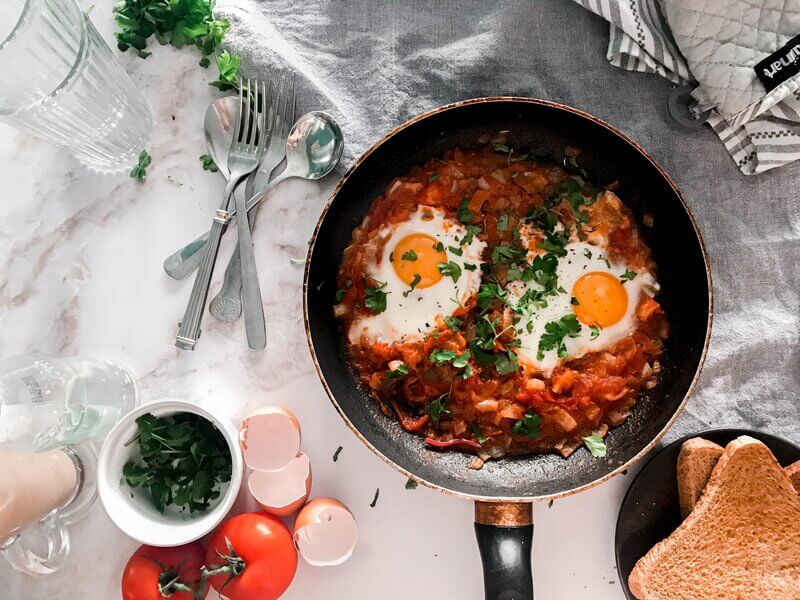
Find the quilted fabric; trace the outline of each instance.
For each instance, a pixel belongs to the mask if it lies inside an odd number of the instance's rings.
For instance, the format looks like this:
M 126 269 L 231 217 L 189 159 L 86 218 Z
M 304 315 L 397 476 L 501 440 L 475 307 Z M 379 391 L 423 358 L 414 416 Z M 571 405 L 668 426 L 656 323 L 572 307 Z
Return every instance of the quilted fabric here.
M 699 114 L 709 110 L 706 122 L 720 139 L 742 172 L 747 175 L 757 174 L 800 160 L 800 103 L 798 87 L 800 75 L 791 78 L 768 93 L 756 76 L 753 65 L 782 47 L 792 37 L 800 33 L 800 0 L 573 0 L 610 22 L 607 56 L 611 64 L 626 70 L 659 74 L 673 83 L 693 85 L 694 113 Z
M 782 47 L 792 38 L 800 33 L 800 2 L 796 0 L 662 0 L 663 9 L 676 43 L 682 52 L 694 77 L 701 86 L 693 95 L 698 99 L 701 111 L 714 107 L 731 126 L 736 127 L 767 111 L 788 96 L 795 94 L 800 87 L 800 76 L 795 76 L 768 94 L 756 76 L 753 66 Z

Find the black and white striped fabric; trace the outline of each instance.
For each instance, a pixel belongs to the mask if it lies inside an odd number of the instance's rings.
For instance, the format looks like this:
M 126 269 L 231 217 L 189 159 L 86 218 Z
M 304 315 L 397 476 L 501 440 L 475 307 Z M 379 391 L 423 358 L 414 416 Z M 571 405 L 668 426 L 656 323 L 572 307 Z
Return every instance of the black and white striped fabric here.
M 719 99 L 726 91 L 723 86 L 709 86 L 699 74 L 705 72 L 715 57 L 696 53 L 697 41 L 685 27 L 690 21 L 695 28 L 698 21 L 719 19 L 708 2 L 691 4 L 688 0 L 573 0 L 610 22 L 610 35 L 607 58 L 614 66 L 633 71 L 655 73 L 676 84 L 694 86 L 692 110 L 697 114 L 708 111 L 707 122 L 718 136 L 742 172 L 747 175 L 761 173 L 800 159 L 800 98 L 795 85 L 769 95 L 753 75 L 753 89 L 764 96 L 749 104 L 745 110 L 732 114 Z M 773 36 L 775 48 L 789 37 L 776 29 L 779 23 L 785 27 L 787 22 L 784 6 L 774 2 L 746 2 L 748 27 L 755 37 Z M 726 64 L 723 68 L 752 68 L 758 57 L 768 55 L 759 48 L 751 48 L 752 52 L 741 53 L 742 64 Z M 675 36 L 666 17 L 680 15 L 680 11 L 696 13 L 696 19 L 676 20 Z M 720 26 L 718 35 L 729 37 L 719 43 L 729 42 L 730 31 Z M 726 10 L 734 10 L 735 1 L 722 7 Z M 686 53 L 679 46 L 683 40 Z M 698 80 L 692 75 L 698 72 Z

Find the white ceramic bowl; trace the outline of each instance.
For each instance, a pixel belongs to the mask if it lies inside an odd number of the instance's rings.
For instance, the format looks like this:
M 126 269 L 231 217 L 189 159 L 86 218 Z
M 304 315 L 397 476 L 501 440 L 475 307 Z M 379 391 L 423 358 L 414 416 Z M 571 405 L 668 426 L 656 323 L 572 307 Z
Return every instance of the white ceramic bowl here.
M 167 399 L 158 401 L 141 406 L 124 416 L 111 431 L 104 442 L 99 455 L 97 481 L 99 497 L 108 516 L 124 533 L 142 543 L 155 546 L 178 546 L 198 539 L 211 532 L 225 517 L 232 507 L 241 487 L 243 474 L 243 462 L 238 440 L 238 432 L 229 419 L 182 400 Z M 208 510 L 195 512 L 172 510 L 168 507 L 162 515 L 153 505 L 145 490 L 132 488 L 121 482 L 123 465 L 131 459 L 139 456 L 138 444 L 125 445 L 137 432 L 136 419 L 147 412 L 157 416 L 172 415 L 178 413 L 195 413 L 211 421 L 223 434 L 230 450 L 232 462 L 232 473 L 230 482 L 224 486 L 220 495 Z

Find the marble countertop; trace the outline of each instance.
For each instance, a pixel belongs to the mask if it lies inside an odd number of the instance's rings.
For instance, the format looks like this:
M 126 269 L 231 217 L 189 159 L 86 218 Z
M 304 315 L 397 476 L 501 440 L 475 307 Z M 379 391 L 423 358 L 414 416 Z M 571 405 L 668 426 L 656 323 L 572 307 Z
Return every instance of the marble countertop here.
M 207 317 L 196 352 L 179 352 L 172 344 L 192 282 L 170 280 L 160 268 L 164 257 L 205 228 L 223 188 L 222 177 L 201 170 L 203 111 L 216 94 L 207 84 L 213 74 L 198 67 L 195 53 L 159 46 L 148 61 L 121 54 L 120 59 L 150 102 L 156 125 L 151 148 L 153 159 L 146 182 L 88 172 L 67 153 L 0 125 L 0 178 L 4 183 L 0 235 L 0 357 L 29 352 L 102 357 L 126 362 L 139 377 L 143 403 L 164 397 L 184 397 L 203 405 L 217 405 L 234 418 L 264 403 L 281 403 L 298 413 L 314 471 L 314 495 L 336 496 L 353 509 L 361 537 L 353 558 L 339 568 L 314 568 L 302 562 L 286 599 L 423 597 L 473 599 L 482 598 L 482 574 L 472 529 L 472 504 L 425 488 L 405 490 L 405 479 L 367 450 L 341 422 L 320 385 L 308 353 L 302 321 L 302 268 L 288 259 L 305 256 L 309 236 L 329 192 L 343 170 L 320 183 L 290 182 L 281 187 L 262 208 L 254 237 L 267 322 L 268 346 L 262 353 L 248 351 L 242 323 L 222 324 Z M 700 386 L 666 439 L 709 426 L 751 425 L 800 442 L 800 365 L 798 343 L 800 336 L 800 166 L 792 166 L 751 179 L 741 176 L 709 129 L 686 130 L 671 122 L 666 108 L 670 85 L 659 78 L 620 72 L 605 62 L 606 24 L 566 0 L 549 3 L 500 2 L 480 20 L 490 33 L 512 21 L 529 28 L 530 76 L 520 82 L 482 58 L 483 37 L 454 69 L 465 73 L 462 86 L 454 86 L 446 71 L 425 70 L 433 94 L 398 105 L 370 130 L 356 126 L 328 80 L 306 62 L 291 65 L 301 71 L 299 110 L 327 109 L 340 119 L 349 143 L 347 164 L 388 128 L 425 109 L 447 101 L 496 93 L 538 96 L 570 103 L 607 119 L 646 146 L 674 177 L 698 218 L 711 257 L 717 302 L 711 348 Z M 613 554 L 615 514 L 634 470 L 582 494 L 535 507 L 536 537 L 533 560 L 537 598 L 621 598 Z M 66 567 L 59 574 L 35 581 L 16 574 L 0 561 L 3 597 L 12 600 L 118 599 L 121 569 L 138 544 L 115 529 L 98 504 L 86 521 L 72 527 L 73 549 Z M 348 45 L 376 22 L 364 2 L 331 7 L 326 27 L 338 26 L 341 37 L 314 51 L 347 58 Z M 285 34 L 275 46 L 302 49 L 306 38 L 274 4 L 264 3 L 276 12 L 273 26 Z M 108 9 L 97 6 L 90 15 L 107 40 L 112 40 L 113 23 Z M 220 2 L 238 28 L 250 3 Z M 565 19 L 574 33 L 570 46 L 556 32 Z M 222 241 L 221 262 L 231 254 L 233 235 Z M 369 506 L 377 487 L 382 492 L 375 508 Z M 331 457 L 339 445 L 344 447 L 336 464 Z M 341 87 L 345 99 L 352 100 L 353 92 Z

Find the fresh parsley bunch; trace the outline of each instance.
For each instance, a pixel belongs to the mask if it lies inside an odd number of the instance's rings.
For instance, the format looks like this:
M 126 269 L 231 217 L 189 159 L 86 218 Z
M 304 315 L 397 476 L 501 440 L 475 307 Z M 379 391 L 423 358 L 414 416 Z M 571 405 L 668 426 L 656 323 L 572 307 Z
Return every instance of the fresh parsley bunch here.
M 217 49 L 231 25 L 224 19 L 215 19 L 213 15 L 214 0 L 122 0 L 114 5 L 113 12 L 119 29 L 115 34 L 118 47 L 123 52 L 133 47 L 141 58 L 147 58 L 151 53 L 146 50 L 149 38 L 154 35 L 160 44 L 169 44 L 177 48 L 192 45 L 198 47 L 201 53 L 200 67 L 210 66 L 210 56 L 215 55 L 215 60 L 220 71 L 220 78 L 210 84 L 222 90 L 235 87 L 238 74 L 239 57 L 225 52 L 216 55 Z
M 220 486 L 231 479 L 232 465 L 230 451 L 223 435 L 211 422 L 196 414 L 182 413 L 166 417 L 157 417 L 149 413 L 136 419 L 138 430 L 136 436 L 127 444 L 138 443 L 141 459 L 137 461 L 130 460 L 123 466 L 122 482 L 133 488 L 143 488 L 147 490 L 155 507 L 162 513 L 167 506 L 174 505 L 193 512 L 210 508 L 210 503 L 220 495 Z

